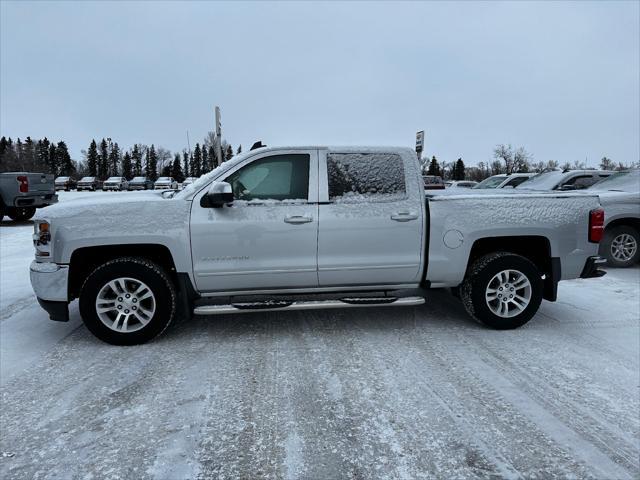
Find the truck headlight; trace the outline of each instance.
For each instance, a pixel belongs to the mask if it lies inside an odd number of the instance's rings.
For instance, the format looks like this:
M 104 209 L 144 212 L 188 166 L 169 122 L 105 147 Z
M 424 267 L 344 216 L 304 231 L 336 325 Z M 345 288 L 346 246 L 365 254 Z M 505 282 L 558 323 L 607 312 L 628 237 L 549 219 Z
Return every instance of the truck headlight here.
M 43 221 L 36 221 L 34 224 L 34 234 L 33 236 L 34 246 L 36 250 L 36 256 L 41 257 L 50 257 L 51 253 L 51 248 L 50 241 L 51 243 L 50 223 Z

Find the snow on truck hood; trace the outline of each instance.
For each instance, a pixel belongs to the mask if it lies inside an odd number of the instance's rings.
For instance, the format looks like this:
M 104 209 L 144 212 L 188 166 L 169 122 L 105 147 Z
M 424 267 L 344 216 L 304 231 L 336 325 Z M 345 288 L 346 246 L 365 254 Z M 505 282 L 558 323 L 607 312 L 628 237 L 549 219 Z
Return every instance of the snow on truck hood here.
M 57 203 L 39 210 L 34 218 L 44 220 L 77 216 L 93 215 L 97 218 L 105 216 L 118 216 L 122 209 L 129 209 L 133 207 L 140 209 L 148 202 L 159 203 L 168 201 L 162 196 L 162 192 L 146 191 L 142 192 L 127 192 L 111 194 L 102 194 L 98 193 L 91 197 L 82 197 Z

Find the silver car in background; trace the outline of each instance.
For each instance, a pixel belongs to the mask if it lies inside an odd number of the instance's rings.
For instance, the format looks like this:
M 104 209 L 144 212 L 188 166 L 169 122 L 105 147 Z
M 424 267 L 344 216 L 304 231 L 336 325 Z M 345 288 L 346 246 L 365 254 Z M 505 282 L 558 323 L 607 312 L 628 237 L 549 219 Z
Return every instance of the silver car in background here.
M 616 267 L 629 267 L 640 261 L 640 169 L 633 169 L 616 173 L 589 188 L 589 192 L 598 193 L 601 204 L 605 209 L 605 230 L 603 239 L 600 245 L 600 255 L 606 258 L 609 265 Z
M 581 190 L 588 188 L 613 174 L 615 172 L 602 170 L 564 170 L 556 169 L 542 172 L 528 179 L 515 188 L 542 191 L 559 190 L 564 191 Z

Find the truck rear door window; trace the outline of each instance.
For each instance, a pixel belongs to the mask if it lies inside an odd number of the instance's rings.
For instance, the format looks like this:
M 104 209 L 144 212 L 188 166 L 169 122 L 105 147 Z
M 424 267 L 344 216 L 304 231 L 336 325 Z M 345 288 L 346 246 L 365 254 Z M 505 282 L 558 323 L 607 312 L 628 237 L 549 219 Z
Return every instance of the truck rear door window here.
M 337 153 L 328 155 L 327 160 L 329 200 L 336 202 L 355 202 L 359 200 L 370 201 L 393 201 L 405 198 L 406 194 L 404 167 L 402 158 L 398 154 L 375 153 L 352 153 L 344 154 Z

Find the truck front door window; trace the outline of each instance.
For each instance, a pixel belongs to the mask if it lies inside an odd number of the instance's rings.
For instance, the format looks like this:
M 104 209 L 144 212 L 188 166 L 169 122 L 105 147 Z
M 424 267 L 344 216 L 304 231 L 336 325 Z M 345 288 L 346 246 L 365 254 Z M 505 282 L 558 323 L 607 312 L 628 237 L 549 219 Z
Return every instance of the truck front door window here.
M 257 160 L 233 173 L 226 180 L 232 187 L 235 199 L 248 201 L 253 200 L 307 200 L 309 181 L 309 154 L 289 154 L 287 155 L 277 155 Z

